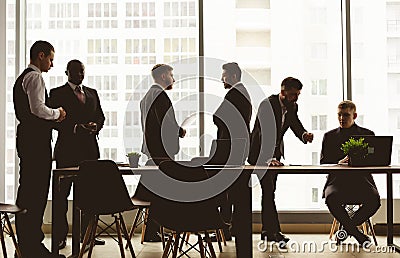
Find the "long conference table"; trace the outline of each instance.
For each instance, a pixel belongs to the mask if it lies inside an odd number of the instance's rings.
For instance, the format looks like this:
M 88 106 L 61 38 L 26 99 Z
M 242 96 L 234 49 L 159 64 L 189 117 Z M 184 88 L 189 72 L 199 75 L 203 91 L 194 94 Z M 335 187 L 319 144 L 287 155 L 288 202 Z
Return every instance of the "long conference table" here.
M 234 205 L 234 210 L 232 226 L 232 232 L 235 237 L 236 251 L 237 258 L 248 258 L 253 256 L 252 235 L 252 192 L 249 186 L 249 181 L 252 173 L 259 175 L 266 173 L 291 174 L 317 174 L 340 173 L 361 173 L 386 174 L 387 192 L 387 245 L 394 247 L 397 252 L 400 252 L 400 247 L 393 242 L 393 174 L 400 173 L 400 166 L 359 167 L 351 167 L 343 165 L 303 165 L 274 167 L 262 166 L 246 166 L 236 167 L 228 166 L 224 168 L 208 166 L 205 168 L 210 175 L 217 174 L 231 181 L 233 175 L 234 180 L 227 190 Z M 65 178 L 72 178 L 73 181 L 79 173 L 79 168 L 75 167 L 73 168 L 53 169 L 52 194 L 53 197 L 52 206 L 53 211 L 59 209 L 60 199 L 60 182 Z M 70 257 L 77 257 L 80 249 L 80 212 L 73 199 L 72 245 L 72 253 Z M 143 166 L 145 167 L 133 168 L 120 167 L 120 170 L 123 175 L 137 175 L 146 176 L 146 173 L 159 171 L 157 166 Z M 58 245 L 59 239 L 56 238 L 55 229 L 60 224 L 60 218 L 56 216 L 56 212 L 52 212 L 52 235 L 51 250 L 53 254 L 59 254 Z M 80 197 L 76 195 L 74 186 L 74 199 Z

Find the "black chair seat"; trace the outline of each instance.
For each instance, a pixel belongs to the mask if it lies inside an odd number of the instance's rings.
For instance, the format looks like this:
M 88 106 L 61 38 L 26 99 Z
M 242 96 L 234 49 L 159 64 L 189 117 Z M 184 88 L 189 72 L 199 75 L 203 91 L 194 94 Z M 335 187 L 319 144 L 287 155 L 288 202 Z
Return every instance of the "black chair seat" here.
M 26 210 L 24 209 L 19 208 L 17 205 L 10 204 L 0 203 L 0 212 L 14 214 L 22 212 L 22 213 L 26 213 Z

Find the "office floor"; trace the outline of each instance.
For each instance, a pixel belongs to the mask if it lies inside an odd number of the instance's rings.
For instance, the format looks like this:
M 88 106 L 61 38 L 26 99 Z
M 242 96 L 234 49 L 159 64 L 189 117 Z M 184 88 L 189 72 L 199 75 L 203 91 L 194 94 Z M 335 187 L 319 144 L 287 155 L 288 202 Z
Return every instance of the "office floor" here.
M 262 258 L 280 258 L 309 257 L 347 258 L 351 258 L 355 257 L 360 258 L 366 257 L 399 258 L 400 254 L 396 253 L 391 253 L 386 244 L 386 237 L 378 237 L 378 247 L 373 246 L 368 250 L 357 250 L 351 251 L 354 246 L 350 243 L 355 243 L 353 239 L 346 240 L 347 245 L 343 244 L 340 249 L 336 250 L 337 246 L 329 244 L 327 240 L 328 236 L 325 234 L 286 234 L 292 239 L 287 252 L 279 251 L 275 245 L 271 253 L 270 246 L 266 247 L 260 243 L 259 234 L 253 234 L 253 257 Z M 134 250 L 138 258 L 152 258 L 161 257 L 162 251 L 161 243 L 148 243 L 140 244 L 140 237 L 137 233 L 133 239 Z M 95 246 L 92 257 L 97 258 L 105 258 L 120 257 L 119 249 L 116 243 L 111 238 L 105 237 L 106 246 Z M 223 253 L 217 252 L 218 248 L 216 244 L 214 246 L 218 258 L 231 258 L 236 257 L 234 242 L 230 241 L 223 248 Z M 12 244 L 11 238 L 7 237 L 6 242 L 8 256 L 13 258 L 14 250 Z M 71 249 L 71 243 L 69 238 L 67 246 L 61 253 L 70 253 Z M 45 242 L 46 246 L 50 247 L 50 237 L 46 236 Z M 199 257 L 199 254 L 195 252 L 189 252 L 190 257 Z M 400 244 L 400 239 L 398 236 L 394 241 Z M 126 257 L 130 257 L 129 251 L 125 250 Z M 309 246 L 315 246 L 314 251 L 310 251 Z M 307 251 L 303 251 L 305 246 Z

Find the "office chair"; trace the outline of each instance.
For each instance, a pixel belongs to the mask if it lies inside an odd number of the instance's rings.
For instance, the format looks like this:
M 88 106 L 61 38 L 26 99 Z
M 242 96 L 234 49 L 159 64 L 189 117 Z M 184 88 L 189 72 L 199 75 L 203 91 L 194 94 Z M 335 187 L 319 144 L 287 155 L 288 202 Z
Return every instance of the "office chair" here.
M 168 257 L 171 252 L 173 258 L 177 257 L 178 249 L 180 241 L 186 241 L 181 237 L 181 233 L 190 232 L 197 235 L 198 242 L 193 245 L 189 244 L 190 246 L 188 250 L 183 251 L 179 257 L 187 254 L 190 250 L 195 249 L 200 252 L 201 257 L 206 257 L 206 254 L 216 257 L 214 249 L 208 232 L 228 226 L 222 219 L 219 212 L 216 200 L 216 195 L 206 200 L 198 201 L 190 201 L 180 202 L 167 199 L 160 197 L 152 202 L 152 209 L 154 216 L 154 220 L 161 226 L 172 231 L 172 233 L 168 238 L 166 246 L 164 250 L 163 257 Z M 192 167 L 177 163 L 173 161 L 165 161 L 160 164 L 159 169 L 168 176 L 175 179 L 189 184 L 192 182 L 199 182 L 208 179 L 208 175 L 202 166 Z M 184 189 L 170 189 L 184 196 L 187 194 Z M 205 246 L 203 242 L 203 238 L 201 234 L 205 235 L 204 239 L 206 242 Z
M 130 240 L 128 234 L 124 220 L 122 216 L 122 212 L 135 209 L 135 207 L 132 202 L 121 174 L 115 162 L 108 160 L 91 160 L 82 162 L 79 167 L 79 173 L 76 184 L 77 190 L 77 195 L 76 202 L 79 209 L 90 217 L 90 220 L 84 238 L 82 247 L 78 257 L 82 258 L 87 245 L 90 244 L 88 257 L 91 257 L 95 238 L 97 225 L 99 220 L 99 215 L 113 215 L 118 237 L 118 241 L 121 257 L 124 258 L 125 256 L 122 240 L 122 234 L 126 240 L 132 257 L 136 257 Z
M 16 256 L 18 258 L 22 258 L 21 252 L 18 244 L 16 240 L 14 232 L 9 219 L 8 214 L 26 213 L 26 210 L 20 208 L 16 205 L 1 203 L 0 204 L 0 222 L 1 232 L 0 237 L 3 253 L 4 258 L 7 258 L 7 254 L 6 249 L 4 234 L 11 236 L 15 248 Z
M 378 244 L 375 233 L 371 220 L 371 218 L 367 218 L 369 219 L 362 224 L 362 229 L 364 234 L 368 234 L 370 232 L 373 238 L 374 242 L 377 247 Z M 341 227 L 340 222 L 339 222 L 334 218 L 332 223 L 330 232 L 329 239 L 332 240 L 334 234 L 337 242 L 338 245 L 340 241 L 336 236 L 335 230 L 336 231 L 342 228 Z M 361 205 L 348 204 L 344 206 L 346 207 L 345 208 L 348 213 L 350 217 L 353 217 L 355 213 L 360 207 Z M 368 227 L 369 229 L 371 231 L 368 231 Z

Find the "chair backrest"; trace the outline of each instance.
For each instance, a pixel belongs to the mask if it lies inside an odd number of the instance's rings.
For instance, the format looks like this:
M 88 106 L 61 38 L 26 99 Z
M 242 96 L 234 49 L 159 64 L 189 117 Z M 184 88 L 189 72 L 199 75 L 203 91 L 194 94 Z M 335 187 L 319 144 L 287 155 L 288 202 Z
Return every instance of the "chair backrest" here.
M 110 160 L 91 160 L 89 161 L 85 161 L 80 164 L 78 177 L 76 182 L 77 192 L 76 200 L 77 202 L 77 206 L 86 213 L 93 214 L 110 214 L 120 212 L 127 210 L 133 209 L 133 205 L 120 172 L 116 163 Z
M 160 197 L 152 201 L 152 205 L 151 207 L 154 218 L 160 225 L 173 230 L 182 231 L 199 231 L 207 229 L 212 229 L 221 228 L 223 222 L 220 216 L 216 200 L 217 196 L 211 196 L 209 199 L 200 201 L 190 201 L 180 202 Z M 208 179 L 208 176 L 203 166 L 186 166 L 173 161 L 165 161 L 160 164 L 159 169 L 168 176 L 172 178 L 189 184 L 193 182 L 199 182 Z M 185 189 L 171 189 L 171 191 L 175 191 L 183 196 L 188 195 L 186 191 L 190 191 L 190 187 Z M 204 191 L 208 191 L 206 188 Z

